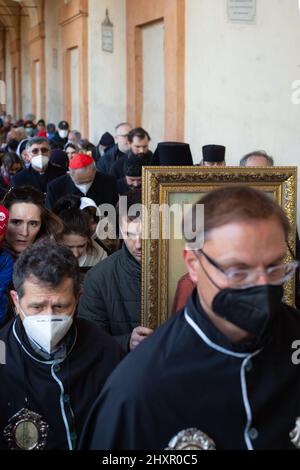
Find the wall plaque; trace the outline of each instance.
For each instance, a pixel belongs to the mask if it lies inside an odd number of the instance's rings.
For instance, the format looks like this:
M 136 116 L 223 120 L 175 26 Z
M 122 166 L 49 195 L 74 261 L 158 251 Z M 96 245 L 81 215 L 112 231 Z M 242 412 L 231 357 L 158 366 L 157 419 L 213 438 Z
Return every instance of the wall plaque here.
M 113 24 L 110 20 L 109 16 L 108 9 L 106 9 L 106 17 L 104 21 L 102 23 L 102 50 L 108 52 L 112 53 L 113 51 L 114 44 L 113 43 Z
M 229 19 L 233 22 L 254 22 L 256 15 L 256 0 L 228 0 L 228 13 Z

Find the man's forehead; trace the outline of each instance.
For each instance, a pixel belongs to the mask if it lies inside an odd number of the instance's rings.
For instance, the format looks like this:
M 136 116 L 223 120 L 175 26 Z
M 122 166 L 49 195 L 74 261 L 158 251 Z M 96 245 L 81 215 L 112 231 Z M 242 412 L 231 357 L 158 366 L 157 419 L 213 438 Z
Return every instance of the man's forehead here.
M 30 146 L 30 149 L 39 148 L 42 146 L 46 146 L 46 147 L 50 148 L 48 142 L 44 142 L 40 143 L 35 143 Z

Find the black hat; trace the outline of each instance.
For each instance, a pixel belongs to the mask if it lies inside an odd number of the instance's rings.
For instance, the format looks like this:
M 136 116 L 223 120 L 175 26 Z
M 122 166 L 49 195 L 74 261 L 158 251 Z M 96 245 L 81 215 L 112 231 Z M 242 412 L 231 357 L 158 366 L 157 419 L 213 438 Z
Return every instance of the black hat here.
M 53 134 L 56 130 L 56 127 L 54 123 L 49 123 L 46 128 L 47 130 L 47 132 L 52 133 L 53 131 Z
M 203 161 L 212 162 L 223 162 L 225 159 L 225 155 L 226 147 L 221 145 L 207 145 L 202 147 L 203 159 Z
M 154 154 L 151 165 L 164 166 L 193 166 L 193 160 L 189 144 L 185 143 L 177 142 L 162 142 L 158 144 Z
M 67 121 L 60 121 L 58 125 L 58 128 L 61 129 L 65 130 L 69 130 L 69 125 Z
M 99 145 L 108 146 L 113 145 L 115 142 L 113 137 L 109 132 L 105 132 L 101 137 L 99 143 Z
M 141 177 L 142 173 L 142 166 L 144 166 L 146 162 L 144 160 L 142 156 L 138 156 L 136 155 L 130 154 L 126 160 L 124 164 L 124 172 L 125 176 L 134 177 Z

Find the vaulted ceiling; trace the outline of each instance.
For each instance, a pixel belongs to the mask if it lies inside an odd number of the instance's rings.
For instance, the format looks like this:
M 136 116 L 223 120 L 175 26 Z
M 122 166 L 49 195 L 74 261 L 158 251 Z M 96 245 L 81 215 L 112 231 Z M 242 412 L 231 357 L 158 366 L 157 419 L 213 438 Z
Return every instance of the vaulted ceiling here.
M 43 0 L 0 0 L 0 31 L 8 30 L 12 41 L 18 37 L 20 21 L 22 18 L 27 17 L 29 21 L 30 26 L 32 27 L 39 23 L 42 20 L 41 15 L 43 4 Z

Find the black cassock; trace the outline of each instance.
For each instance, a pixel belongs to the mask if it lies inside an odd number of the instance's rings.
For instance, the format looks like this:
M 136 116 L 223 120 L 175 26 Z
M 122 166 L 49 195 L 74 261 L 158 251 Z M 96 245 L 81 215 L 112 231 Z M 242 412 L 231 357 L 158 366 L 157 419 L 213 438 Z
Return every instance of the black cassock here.
M 215 328 L 201 308 L 196 291 L 194 291 L 188 302 L 186 310 L 176 314 L 125 358 L 109 378 L 87 421 L 80 445 L 80 449 L 165 449 L 172 438 L 181 431 L 191 428 L 197 428 L 213 440 L 217 449 L 285 449 L 294 448 L 288 433 L 295 427 L 296 417 L 300 416 L 300 366 L 292 363 L 292 342 L 300 338 L 300 312 L 283 305 L 261 343 L 245 343 L 235 347 Z
M 66 356 L 62 361 L 47 361 L 34 350 L 29 342 L 19 317 L 14 319 L 0 331 L 0 340 L 4 342 L 6 363 L 0 366 L 0 449 L 7 449 L 7 443 L 2 432 L 7 426 L 9 419 L 23 408 L 39 414 L 49 427 L 46 449 L 68 449 L 66 421 L 69 429 L 69 440 L 76 446 L 84 422 L 92 405 L 99 394 L 108 376 L 124 355 L 118 344 L 98 327 L 82 319 L 76 319 L 65 338 Z

